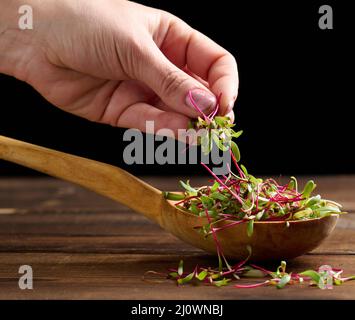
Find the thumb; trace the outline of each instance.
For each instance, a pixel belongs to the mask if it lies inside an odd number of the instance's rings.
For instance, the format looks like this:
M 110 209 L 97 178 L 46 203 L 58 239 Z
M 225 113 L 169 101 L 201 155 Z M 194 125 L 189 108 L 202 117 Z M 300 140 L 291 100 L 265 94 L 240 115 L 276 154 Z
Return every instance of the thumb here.
M 162 100 L 166 105 L 175 111 L 186 115 L 193 118 L 202 114 L 195 108 L 193 104 L 197 105 L 203 113 L 208 114 L 213 110 L 216 104 L 216 97 L 201 83 L 177 67 L 165 57 L 158 47 L 154 46 L 145 52 L 144 57 L 138 63 L 138 68 L 137 79 L 143 82 L 153 90 Z M 190 101 L 192 97 L 193 102 Z

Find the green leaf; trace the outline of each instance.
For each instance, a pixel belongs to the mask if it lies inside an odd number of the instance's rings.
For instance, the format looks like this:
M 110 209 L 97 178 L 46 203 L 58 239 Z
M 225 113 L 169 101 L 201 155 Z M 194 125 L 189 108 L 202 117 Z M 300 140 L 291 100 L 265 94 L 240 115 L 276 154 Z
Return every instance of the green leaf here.
M 197 273 L 196 277 L 197 279 L 201 281 L 203 281 L 206 277 L 208 273 L 206 270 L 201 271 L 198 275 Z
M 233 131 L 232 133 L 232 137 L 237 138 L 238 138 L 242 135 L 243 131 L 241 130 L 237 132 L 236 133 L 233 129 L 232 132 Z
M 294 213 L 293 218 L 293 219 L 298 220 L 302 219 L 309 218 L 309 217 L 313 212 L 313 210 L 309 208 L 306 208 L 306 209 L 298 211 L 299 212 Z
M 217 210 L 214 208 L 212 208 L 208 210 L 208 212 L 209 216 L 213 218 L 217 218 L 218 214 Z
M 248 199 L 244 201 L 243 206 L 242 206 L 244 210 L 249 210 L 252 204 L 252 203 L 251 199 Z
M 302 192 L 303 197 L 307 199 L 309 198 L 312 192 L 315 188 L 316 186 L 313 180 L 311 180 L 307 182 Z
M 240 165 L 241 168 L 244 173 L 247 177 L 249 176 L 248 172 L 245 166 L 244 165 Z
M 265 212 L 265 210 L 261 210 L 263 211 L 258 212 L 255 218 L 257 220 L 263 219 L 262 218 Z
M 275 277 L 279 277 L 283 275 L 285 273 L 286 269 L 286 261 L 281 261 L 281 265 L 279 266 L 278 267 L 275 273 L 273 273 L 274 278 Z
M 228 150 L 229 150 L 229 148 L 228 143 L 224 142 L 226 141 L 220 140 L 218 142 L 218 148 L 224 152 Z
M 213 192 L 217 191 L 220 185 L 219 184 L 216 180 L 211 188 L 211 192 Z
M 197 122 L 199 124 L 205 125 L 205 121 L 199 116 L 198 115 Z
M 249 220 L 247 226 L 247 233 L 248 237 L 251 237 L 253 235 L 254 227 L 254 220 Z
M 186 183 L 185 183 L 182 181 L 180 181 L 181 186 L 187 191 L 194 194 L 197 194 L 198 192 L 197 190 L 190 186 L 189 181 L 188 179 Z
M 279 267 L 279 271 L 280 269 L 282 273 L 285 273 L 286 269 L 286 264 L 287 266 L 286 261 L 281 261 L 281 265 Z
M 218 287 L 225 286 L 232 280 L 230 279 L 223 278 L 222 280 L 214 281 L 213 282 L 214 285 Z
M 201 201 L 204 207 L 209 209 L 210 208 L 214 205 L 214 203 L 213 199 L 207 196 L 203 196 L 205 195 L 201 196 Z
M 219 146 L 220 142 L 220 140 L 218 136 L 215 132 L 212 132 L 212 138 L 216 145 Z
M 324 217 L 329 216 L 333 214 L 340 214 L 342 213 L 339 208 L 331 207 L 320 207 L 322 208 L 315 209 L 313 210 L 315 217 L 323 218 Z
M 183 284 L 190 282 L 193 278 L 195 274 L 193 271 L 192 273 L 191 273 L 185 277 L 183 278 L 181 278 L 177 280 L 178 284 L 182 285 Z
M 325 206 L 323 207 L 322 207 L 318 209 L 317 210 L 321 212 L 323 211 L 328 212 L 332 212 L 339 213 L 340 211 L 341 210 L 337 207 L 331 206 Z
M 194 214 L 197 215 L 199 215 L 200 211 L 201 211 L 197 206 L 195 203 L 191 203 L 189 210 Z
M 222 276 L 221 275 L 220 273 L 215 273 L 211 275 L 210 274 L 210 278 L 214 280 L 217 279 L 218 279 Z
M 213 141 L 210 137 L 210 134 L 208 133 L 202 136 L 201 137 L 201 146 L 202 150 L 206 155 L 209 154 L 212 148 Z
M 175 278 L 179 277 L 178 273 L 176 272 L 173 272 L 169 273 L 169 276 L 173 278 Z
M 253 278 L 262 278 L 266 276 L 266 274 L 262 271 L 258 269 L 255 269 L 250 267 L 247 271 L 243 272 L 242 276 L 244 277 Z
M 334 207 L 342 208 L 342 205 L 334 201 L 330 200 L 323 200 L 327 205 L 336 206 Z
M 226 117 L 216 116 L 215 115 L 214 120 L 218 126 L 223 127 L 225 126 L 225 123 L 229 120 Z
M 231 141 L 231 150 L 237 162 L 239 162 L 241 158 L 239 149 L 237 145 L 234 141 Z
M 180 260 L 178 268 L 178 274 L 180 277 L 183 273 L 183 260 Z
M 321 198 L 321 196 L 319 195 L 315 195 L 317 196 L 314 196 L 310 198 L 307 200 L 305 205 L 309 207 L 311 207 L 320 202 Z
M 298 188 L 298 185 L 297 180 L 293 175 L 290 179 L 292 180 L 289 182 L 288 189 L 291 190 L 296 190 L 297 192 Z
M 320 274 L 317 272 L 313 270 L 307 270 L 299 274 L 300 275 L 306 277 L 310 277 L 317 285 L 319 282 L 320 278 Z
M 276 287 L 279 289 L 283 289 L 281 288 L 285 287 L 286 284 L 289 283 L 290 279 L 291 281 L 291 274 L 285 274 L 281 279 L 277 285 Z
M 228 197 L 219 192 L 214 192 L 210 194 L 210 197 L 214 199 L 217 199 L 223 201 L 227 201 L 228 199 Z
M 334 212 L 328 211 L 320 211 L 316 210 L 315 212 L 314 210 L 315 217 L 319 218 L 323 218 L 331 215 L 335 213 Z
M 165 198 L 169 200 L 175 200 L 175 201 L 179 200 L 183 200 L 185 197 L 185 195 L 180 193 L 178 195 L 177 193 L 165 192 L 164 195 Z

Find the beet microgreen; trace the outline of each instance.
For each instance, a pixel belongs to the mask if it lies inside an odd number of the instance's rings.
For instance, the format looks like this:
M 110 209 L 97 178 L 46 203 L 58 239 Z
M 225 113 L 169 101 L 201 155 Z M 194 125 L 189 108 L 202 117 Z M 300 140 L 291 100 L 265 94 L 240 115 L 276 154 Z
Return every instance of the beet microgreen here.
M 234 284 L 235 288 L 254 288 L 262 286 L 271 285 L 281 289 L 288 285 L 306 283 L 324 289 L 331 289 L 333 284 L 338 285 L 350 280 L 354 280 L 355 276 L 341 277 L 343 270 L 334 269 L 329 266 L 321 266 L 318 271 L 309 270 L 299 273 L 286 273 L 286 262 L 282 261 L 279 267 L 273 272 L 253 264 L 246 264 L 251 256 L 252 248 L 247 246 L 248 255 L 246 259 L 232 266 L 228 262 L 224 255 L 216 233 L 241 223 L 247 223 L 247 233 L 249 237 L 253 237 L 254 221 L 285 221 L 286 227 L 290 226 L 289 221 L 322 218 L 335 213 L 341 213 L 341 205 L 333 201 L 322 199 L 320 195 L 311 196 L 316 186 L 312 179 L 306 183 L 302 192 L 298 192 L 298 183 L 296 177 L 291 177 L 289 183 L 281 185 L 271 178 L 264 180 L 249 174 L 245 166 L 238 164 L 240 157 L 239 148 L 232 139 L 240 136 L 242 131 L 235 132 L 228 117 L 215 116 L 219 108 L 219 98 L 215 109 L 209 116 L 205 115 L 197 105 L 190 94 L 189 96 L 192 104 L 201 115 L 191 126 L 196 129 L 205 129 L 205 133 L 198 140 L 204 153 L 210 153 L 214 143 L 221 150 L 230 152 L 237 173 L 232 172 L 231 168 L 227 176 L 218 177 L 205 164 L 201 163 L 214 178 L 212 186 L 192 187 L 189 182 L 179 182 L 184 190 L 183 194 L 167 192 L 163 193 L 166 199 L 177 201 L 174 205 L 195 215 L 207 218 L 208 224 L 197 228 L 205 236 L 212 236 L 215 243 L 218 257 L 218 268 L 196 266 L 192 272 L 185 272 L 182 259 L 177 269 L 170 269 L 168 278 L 176 280 L 178 285 L 183 285 L 189 283 L 202 283 L 218 286 L 225 286 L 242 278 L 269 278 L 261 282 L 249 284 Z M 228 221 L 228 223 L 221 226 L 217 224 L 222 221 Z
M 291 177 L 290 182 L 285 185 L 280 185 L 273 179 L 261 179 L 249 174 L 244 165 L 239 166 L 240 152 L 232 138 L 237 138 L 241 135 L 242 131 L 235 132 L 229 118 L 216 115 L 219 109 L 220 94 L 215 109 L 208 115 L 204 114 L 194 100 L 190 91 L 189 96 L 191 103 L 201 115 L 192 126 L 197 129 L 207 129 L 200 141 L 203 150 L 208 153 L 211 151 L 212 141 L 225 152 L 228 148 L 237 171 L 235 174 L 228 165 L 229 172 L 228 176 L 217 177 L 211 169 L 203 163 L 201 163 L 214 178 L 212 186 L 192 187 L 189 182 L 179 181 L 184 190 L 183 196 L 169 192 L 163 193 L 168 200 L 181 200 L 174 205 L 196 215 L 209 218 L 211 222 L 208 227 L 204 226 L 200 229 L 208 236 L 216 231 L 220 231 L 231 226 L 237 221 L 248 222 L 247 235 L 252 237 L 254 220 L 263 221 L 285 221 L 288 226 L 288 220 L 300 220 L 325 217 L 334 213 L 341 213 L 341 205 L 333 201 L 322 199 L 319 195 L 310 197 L 316 186 L 312 179 L 306 183 L 302 192 L 298 192 L 298 184 L 295 177 Z M 218 228 L 211 226 L 217 222 L 227 220 L 231 223 Z
M 181 266 L 181 261 L 178 269 L 171 269 L 168 278 L 176 281 L 178 285 L 183 285 L 188 283 L 212 285 L 219 287 L 228 285 L 232 283 L 238 282 L 242 279 L 264 279 L 260 282 L 248 284 L 243 283 L 234 285 L 235 288 L 254 288 L 267 285 L 274 286 L 278 289 L 281 289 L 288 285 L 301 284 L 307 284 L 310 286 L 316 286 L 322 289 L 332 289 L 333 284 L 340 285 L 349 280 L 355 280 L 355 276 L 347 277 L 341 277 L 343 270 L 339 269 L 334 269 L 329 266 L 323 266 L 319 267 L 318 271 L 312 270 L 308 270 L 298 273 L 293 272 L 289 273 L 286 272 L 286 262 L 282 261 L 279 267 L 273 272 L 252 264 L 246 266 L 246 260 L 241 263 L 239 263 L 229 269 L 225 268 L 222 269 L 218 268 L 216 269 L 209 267 L 208 268 L 196 266 L 192 273 L 180 273 L 177 271 Z M 326 272 L 322 271 L 326 267 Z
M 226 116 L 216 116 L 219 109 L 219 103 L 221 95 L 217 98 L 217 103 L 213 112 L 209 116 L 203 113 L 194 100 L 190 91 L 189 96 L 191 103 L 200 114 L 201 116 L 189 123 L 189 129 L 195 129 L 199 134 L 197 137 L 197 144 L 201 145 L 201 148 L 204 154 L 209 154 L 212 150 L 214 143 L 220 150 L 225 151 L 232 150 L 238 162 L 240 158 L 240 153 L 237 144 L 232 139 L 237 138 L 244 132 L 240 131 L 234 131 L 235 124 L 231 123 L 230 117 Z
M 180 201 L 176 203 L 177 207 L 190 212 L 195 215 L 205 217 L 207 211 L 213 223 L 211 228 L 201 228 L 201 231 L 207 235 L 211 235 L 211 231 L 220 231 L 233 225 L 237 221 L 244 222 L 248 224 L 247 228 L 248 236 L 252 236 L 254 221 L 285 221 L 286 223 L 292 220 L 301 220 L 318 218 L 322 218 L 329 215 L 342 213 L 340 204 L 329 200 L 322 199 L 320 195 L 310 196 L 316 186 L 312 180 L 307 182 L 302 192 L 297 191 L 297 180 L 293 176 L 288 184 L 282 185 L 278 184 L 275 180 L 270 178 L 265 180 L 255 177 L 248 173 L 245 167 L 239 168 L 238 162 L 234 162 L 237 167 L 238 174 L 231 171 L 228 176 L 218 177 L 204 164 L 202 164 L 215 179 L 210 186 L 192 187 L 189 182 L 179 182 L 184 189 L 184 198 L 178 197 L 171 193 L 168 199 L 179 198 Z M 217 222 L 228 220 L 229 224 L 225 224 L 221 227 L 215 227 Z

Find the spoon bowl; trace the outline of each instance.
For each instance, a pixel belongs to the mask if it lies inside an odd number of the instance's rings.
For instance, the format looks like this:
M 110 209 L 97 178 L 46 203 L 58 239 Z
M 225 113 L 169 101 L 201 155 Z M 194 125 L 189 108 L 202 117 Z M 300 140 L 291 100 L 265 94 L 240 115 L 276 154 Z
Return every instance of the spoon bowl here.
M 57 151 L 5 137 L 0 136 L 0 158 L 79 185 L 119 202 L 144 215 L 183 241 L 211 253 L 216 254 L 216 245 L 212 236 L 205 237 L 196 229 L 208 223 L 207 218 L 196 216 L 175 206 L 176 202 L 165 200 L 163 192 L 153 187 L 122 169 L 103 163 Z M 289 227 L 286 222 L 278 221 L 269 222 L 255 221 L 253 235 L 248 237 L 245 222 L 222 230 L 217 233 L 217 238 L 226 257 L 231 259 L 242 260 L 248 256 L 247 245 L 251 246 L 252 250 L 251 261 L 288 259 L 293 258 L 313 250 L 333 231 L 339 216 L 335 214 L 323 218 L 294 221 L 289 221 Z M 228 224 L 228 220 L 219 224 L 223 225 Z
M 291 259 L 311 251 L 320 245 L 323 240 L 333 231 L 337 222 L 339 215 L 335 214 L 321 218 L 289 221 L 288 225 L 283 221 L 254 221 L 253 234 L 249 237 L 247 233 L 247 224 L 243 223 L 218 231 L 216 235 L 225 256 L 230 259 L 243 260 L 248 257 L 249 253 L 247 248 L 248 244 L 252 249 L 250 260 L 255 261 L 279 260 Z M 174 207 L 174 202 L 170 201 L 165 206 L 162 224 L 163 228 L 169 231 L 182 240 L 189 243 L 194 246 L 217 255 L 216 245 L 211 234 L 206 237 L 197 231 L 198 227 L 208 224 L 207 218 L 202 218 L 189 213 L 178 208 Z M 218 226 L 226 225 L 232 221 L 222 221 Z

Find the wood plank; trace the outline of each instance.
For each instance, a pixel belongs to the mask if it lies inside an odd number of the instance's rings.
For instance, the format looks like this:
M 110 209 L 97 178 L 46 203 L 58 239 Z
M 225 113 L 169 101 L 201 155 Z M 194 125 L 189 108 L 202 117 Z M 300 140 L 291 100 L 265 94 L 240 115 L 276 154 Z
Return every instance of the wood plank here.
M 50 178 L 17 178 L 3 179 L 0 179 L 0 207 L 5 208 L 12 208 L 30 210 L 32 209 L 37 210 L 47 209 L 54 210 L 63 210 L 67 208 L 90 208 L 91 211 L 97 209 L 103 210 L 112 209 L 120 210 L 126 207 L 114 201 L 103 197 L 73 184 Z
M 204 285 L 177 287 L 173 281 L 167 280 L 162 283 L 149 283 L 141 279 L 146 270 L 154 270 L 158 272 L 164 272 L 171 267 L 175 267 L 181 256 L 177 255 L 111 254 L 67 254 L 45 253 L 0 253 L 0 299 L 121 299 L 157 299 L 161 300 L 168 299 L 286 299 L 353 299 L 355 295 L 355 281 L 347 283 L 332 290 L 322 290 L 304 285 L 288 286 L 280 291 L 273 287 L 264 287 L 252 289 L 239 289 L 231 287 L 218 288 Z M 355 274 L 355 256 L 316 256 L 308 255 L 296 259 L 287 267 L 295 272 L 317 267 L 322 264 L 329 264 L 335 267 L 341 267 L 345 269 L 345 274 Z M 19 274 L 18 269 L 21 264 L 27 264 L 32 266 L 34 273 L 34 290 L 19 290 L 18 285 Z M 193 268 L 194 264 L 204 265 L 214 265 L 214 260 L 203 255 L 189 255 L 186 259 L 186 268 Z M 250 280 L 244 280 L 239 283 L 250 283 Z
M 171 280 L 161 284 L 146 283 L 140 279 L 145 271 L 152 270 L 163 272 L 168 268 L 175 266 L 182 257 L 191 269 L 195 264 L 214 266 L 217 258 L 205 254 L 200 250 L 183 243 L 148 220 L 115 202 L 68 183 L 51 179 L 15 179 L 0 179 L 0 298 L 17 299 L 33 298 L 60 299 L 103 299 L 107 298 L 128 299 L 272 299 L 349 299 L 355 297 L 355 282 L 346 284 L 331 291 L 324 291 L 306 287 L 292 286 L 280 291 L 270 287 L 251 290 L 240 290 L 232 288 L 219 289 L 205 286 L 177 288 Z M 355 189 L 355 176 L 315 178 L 319 186 L 319 193 L 344 204 L 345 209 L 353 213 L 342 216 L 334 232 L 322 245 L 311 253 L 298 258 L 290 262 L 290 269 L 298 271 L 310 268 L 316 268 L 321 264 L 330 264 L 334 267 L 341 267 L 345 269 L 346 274 L 355 274 L 355 203 L 353 196 Z M 17 289 L 18 267 L 24 264 L 33 266 L 35 274 L 35 291 L 24 291 Z M 148 177 L 144 179 L 163 189 L 174 190 L 179 178 Z M 203 180 L 197 179 L 196 184 L 203 184 Z M 300 179 L 304 182 L 308 177 Z
M 172 254 L 180 251 L 184 254 L 201 252 L 200 250 L 182 242 L 171 235 L 167 235 L 159 234 L 145 234 L 141 236 L 139 234 L 108 236 L 60 236 L 26 235 L 0 236 L 0 252 L 48 252 L 71 253 L 138 253 L 147 254 L 170 253 Z M 336 230 L 333 234 L 320 245 L 317 249 L 313 250 L 311 254 L 343 255 L 341 254 L 355 255 L 354 232 L 343 232 Z
M 38 211 L 20 211 L 16 213 L 0 215 L 0 251 L 12 251 L 16 252 L 30 251 L 81 252 L 96 252 L 101 253 L 128 252 L 139 252 L 159 250 L 165 252 L 169 251 L 174 252 L 175 248 L 182 248 L 186 251 L 193 252 L 197 250 L 182 242 L 142 216 L 130 211 L 122 212 L 101 212 L 78 210 L 51 211 L 46 209 Z M 329 254 L 355 254 L 355 214 L 342 215 L 335 230 L 314 253 Z M 147 243 L 151 244 L 147 249 Z
M 139 253 L 145 254 L 154 253 L 167 253 L 172 254 L 177 252 L 177 248 L 183 254 L 199 252 L 202 253 L 202 251 L 193 247 L 183 243 L 171 235 L 167 235 L 163 237 L 159 234 L 153 234 L 140 236 L 136 234 L 130 235 L 118 236 L 58 236 L 52 235 L 48 236 L 34 235 L 13 235 L 11 238 L 7 236 L 1 236 L 0 239 L 1 244 L 0 248 L 0 252 L 48 252 L 71 253 Z

